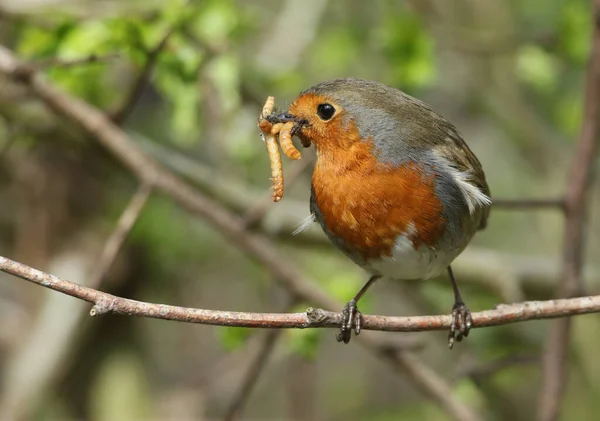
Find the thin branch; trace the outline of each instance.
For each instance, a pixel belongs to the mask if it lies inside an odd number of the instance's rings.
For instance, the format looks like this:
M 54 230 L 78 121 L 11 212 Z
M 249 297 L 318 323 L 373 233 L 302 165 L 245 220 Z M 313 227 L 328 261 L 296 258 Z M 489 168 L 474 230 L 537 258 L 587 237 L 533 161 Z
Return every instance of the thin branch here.
M 597 151 L 600 134 L 600 0 L 595 0 L 593 4 L 592 17 L 593 26 L 591 48 L 584 88 L 585 99 L 582 125 L 567 187 L 565 206 L 565 214 L 566 218 L 563 249 L 563 272 L 562 279 L 558 286 L 557 296 L 563 298 L 575 296 L 584 292 L 582 276 L 584 241 L 584 226 L 586 222 L 587 192 L 592 180 L 593 164 Z M 568 349 L 570 340 L 571 322 L 568 318 L 553 323 L 545 347 L 542 364 L 542 378 L 538 404 L 538 420 L 543 421 L 554 421 L 558 419 L 567 380 L 567 371 Z
M 139 73 L 130 90 L 120 106 L 115 110 L 110 113 L 110 117 L 113 122 L 118 125 L 121 125 L 132 112 L 138 100 L 148 83 L 153 70 L 158 60 L 160 53 L 163 51 L 167 44 L 169 39 L 176 29 L 174 26 L 168 29 L 156 46 L 147 52 L 146 61 L 143 67 Z
M 223 421 L 232 421 L 238 418 L 258 380 L 259 377 L 266 365 L 278 340 L 283 332 L 280 330 L 273 330 L 267 331 L 257 353 L 249 366 L 248 370 L 243 379 L 241 384 L 236 391 L 223 418 Z
M 96 316 L 111 313 L 118 315 L 134 316 L 218 326 L 257 328 L 340 328 L 342 317 L 341 313 L 312 308 L 307 309 L 306 313 L 256 313 L 198 309 L 137 301 L 116 296 L 56 277 L 7 258 L 0 256 L 0 270 L 20 278 L 93 304 L 90 314 Z M 472 313 L 473 328 L 499 326 L 529 320 L 545 319 L 600 312 L 600 295 L 567 299 L 543 301 L 534 301 L 498 306 L 494 309 Z M 415 332 L 441 330 L 446 330 L 450 327 L 452 315 L 401 317 L 374 315 L 363 315 L 362 329 L 393 332 Z
M 103 63 L 120 57 L 120 53 L 111 53 L 104 55 L 92 54 L 86 57 L 74 59 L 68 59 L 52 58 L 44 60 L 35 61 L 29 64 L 39 70 L 45 69 L 49 67 L 58 67 L 67 68 L 84 65 Z
M 88 286 L 92 288 L 97 288 L 112 265 L 129 233 L 133 227 L 145 205 L 153 188 L 150 183 L 142 183 L 138 188 L 120 217 L 114 230 L 106 242 L 99 259 L 90 276 Z
M 89 134 L 93 136 L 143 182 L 156 179 L 155 188 L 169 196 L 190 212 L 205 219 L 234 245 L 262 264 L 270 273 L 276 279 L 295 296 L 303 300 L 325 308 L 342 308 L 342 304 L 333 299 L 305 277 L 293 263 L 282 258 L 268 239 L 257 233 L 252 233 L 247 230 L 244 220 L 234 215 L 217 203 L 202 195 L 176 176 L 164 169 L 140 150 L 123 131 L 107 118 L 105 114 L 83 101 L 58 90 L 23 65 L 8 49 L 0 47 L 0 72 L 26 85 L 56 113 L 78 124 Z M 363 336 L 358 339 L 366 347 L 387 362 L 396 370 L 408 376 L 414 385 L 435 402 L 457 421 L 478 421 L 481 419 L 472 408 L 455 398 L 449 384 L 416 356 L 407 351 L 400 351 L 371 336 Z
M 564 210 L 565 206 L 565 199 L 561 198 L 549 198 L 545 199 L 493 199 L 493 208 L 500 208 L 508 210 L 550 209 Z
M 541 421 L 558 421 L 567 380 L 567 368 L 568 350 L 571 334 L 571 325 L 570 320 L 557 320 L 550 327 L 549 333 L 546 340 L 542 357 L 542 362 L 541 385 L 538 397 L 538 419 Z
M 277 342 L 281 335 L 282 331 L 273 329 L 267 332 L 262 341 L 253 359 L 248 365 L 248 370 L 245 374 L 243 379 L 234 394 L 230 404 L 223 418 L 223 421 L 234 421 L 240 414 L 257 382 L 259 377 L 266 365 L 274 349 Z M 284 307 L 284 312 L 288 312 L 297 304 L 297 300 L 293 299 Z

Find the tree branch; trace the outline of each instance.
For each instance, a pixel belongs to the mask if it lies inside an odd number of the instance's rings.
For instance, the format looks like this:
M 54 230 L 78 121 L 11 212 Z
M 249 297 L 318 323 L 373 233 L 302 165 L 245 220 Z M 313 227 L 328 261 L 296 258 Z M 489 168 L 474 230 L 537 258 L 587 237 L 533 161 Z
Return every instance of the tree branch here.
M 122 213 L 115 228 L 106 242 L 101 253 L 96 265 L 91 273 L 88 285 L 93 288 L 98 287 L 102 280 L 113 264 L 122 246 L 131 230 L 138 219 L 150 195 L 152 188 L 151 183 L 144 183 L 139 186 L 137 190 L 131 198 L 127 206 Z
M 169 39 L 175 30 L 175 27 L 171 27 L 166 32 L 156 46 L 147 52 L 146 61 L 134 82 L 129 92 L 119 107 L 110 113 L 110 117 L 115 124 L 122 125 L 126 118 L 130 115 L 147 84 L 161 52 L 166 46 Z
M 282 330 L 272 330 L 267 332 L 254 356 L 252 361 L 248 364 L 248 368 L 240 384 L 234 393 L 231 401 L 223 417 L 223 421 L 233 421 L 238 418 L 258 380 L 270 357 L 280 337 Z M 291 298 L 283 310 L 286 312 L 290 310 L 297 304 L 295 299 Z
M 568 183 L 565 204 L 565 214 L 566 218 L 563 249 L 563 269 L 562 279 L 558 286 L 557 296 L 563 298 L 575 296 L 584 292 L 582 276 L 584 241 L 584 226 L 586 222 L 586 193 L 592 181 L 593 164 L 598 146 L 600 131 L 600 0 L 594 0 L 592 8 L 592 40 L 584 90 L 585 99 L 582 125 Z M 569 318 L 553 323 L 546 344 L 542 364 L 542 380 L 538 403 L 538 420 L 543 421 L 554 421 L 558 419 L 567 380 L 567 363 L 571 324 Z
M 111 53 L 104 55 L 92 54 L 86 57 L 74 59 L 68 59 L 52 58 L 33 62 L 29 64 L 39 70 L 45 69 L 49 67 L 59 67 L 66 68 L 84 65 L 103 63 L 120 57 L 120 53 Z
M 71 282 L 43 272 L 7 258 L 0 256 L 0 270 L 28 281 L 94 304 L 90 314 L 96 316 L 111 313 L 119 315 L 135 316 L 209 325 L 254 328 L 340 328 L 342 317 L 340 313 L 311 308 L 304 313 L 256 313 L 198 309 L 143 302 L 119 297 Z M 553 318 L 600 312 L 600 295 L 576 298 L 544 301 L 532 301 L 507 305 L 499 305 L 495 309 L 472 313 L 473 328 L 497 326 L 530 320 Z M 446 330 L 450 327 L 452 315 L 401 317 L 373 315 L 363 315 L 362 329 L 395 332 L 412 332 Z
M 493 199 L 493 205 L 494 209 L 499 208 L 509 210 L 536 209 L 553 209 L 564 210 L 565 206 L 565 198 L 548 198 L 546 199 Z

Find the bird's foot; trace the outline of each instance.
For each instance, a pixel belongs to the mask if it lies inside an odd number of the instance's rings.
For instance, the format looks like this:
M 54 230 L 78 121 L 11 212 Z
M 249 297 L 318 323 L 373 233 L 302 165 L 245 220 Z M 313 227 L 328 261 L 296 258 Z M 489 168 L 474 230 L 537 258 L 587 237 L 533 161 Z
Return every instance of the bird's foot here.
M 472 319 L 470 311 L 462 301 L 457 301 L 454 305 L 452 311 L 452 321 L 449 332 L 448 341 L 449 348 L 451 349 L 456 341 L 460 342 L 464 338 L 468 336 L 472 323 Z
M 338 342 L 343 342 L 346 344 L 348 344 L 351 338 L 353 329 L 356 335 L 360 334 L 361 326 L 361 320 L 362 314 L 358 309 L 356 300 L 352 299 L 345 306 L 342 311 L 342 321 L 340 331 L 336 337 Z

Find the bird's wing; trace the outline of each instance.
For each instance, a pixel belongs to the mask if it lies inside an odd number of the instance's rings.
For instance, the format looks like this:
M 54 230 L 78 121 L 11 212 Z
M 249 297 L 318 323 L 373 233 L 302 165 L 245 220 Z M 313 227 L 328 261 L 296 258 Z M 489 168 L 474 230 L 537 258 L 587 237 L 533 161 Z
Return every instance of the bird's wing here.
M 443 141 L 437 143 L 433 148 L 436 155 L 444 159 L 450 167 L 456 170 L 456 179 L 457 183 L 465 195 L 470 206 L 479 206 L 484 209 L 479 229 L 485 228 L 489 214 L 491 202 L 491 194 L 480 162 L 471 150 L 455 128 L 451 126 L 446 132 L 447 134 Z

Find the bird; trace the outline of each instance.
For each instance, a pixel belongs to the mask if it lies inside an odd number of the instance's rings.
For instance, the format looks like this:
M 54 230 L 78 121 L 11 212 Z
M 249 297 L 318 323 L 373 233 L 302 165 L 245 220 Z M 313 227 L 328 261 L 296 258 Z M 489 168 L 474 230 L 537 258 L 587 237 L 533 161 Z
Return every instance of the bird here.
M 482 166 L 455 126 L 423 102 L 397 89 L 379 82 L 356 78 L 341 78 L 319 83 L 301 92 L 285 112 L 273 114 L 267 118 L 273 123 L 295 122 L 292 131 L 305 148 L 313 144 L 317 154 L 311 184 L 310 221 L 316 220 L 332 243 L 370 275 L 364 287 L 343 307 L 341 328 L 336 340 L 348 344 L 353 332 L 360 333 L 362 315 L 358 308 L 358 302 L 374 282 L 382 278 L 397 280 L 425 280 L 447 272 L 454 292 L 451 327 L 448 336 L 449 347 L 468 336 L 472 323 L 471 314 L 462 297 L 450 264 L 466 247 L 477 231 L 486 227 L 491 205 L 491 195 Z

